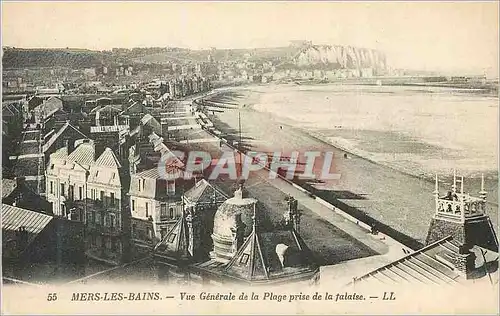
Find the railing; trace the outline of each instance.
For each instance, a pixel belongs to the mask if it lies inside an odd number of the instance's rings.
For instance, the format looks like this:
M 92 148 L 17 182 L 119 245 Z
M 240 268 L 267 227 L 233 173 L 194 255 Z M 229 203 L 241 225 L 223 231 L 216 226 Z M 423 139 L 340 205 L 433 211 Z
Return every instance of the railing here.
M 168 215 L 160 215 L 160 221 L 173 221 L 178 219 L 178 218 L 174 216 L 172 217 Z
M 468 196 L 462 195 L 459 195 L 456 200 L 437 199 L 436 203 L 436 212 L 439 214 L 443 214 L 447 216 L 450 216 L 463 219 L 466 217 L 477 216 L 485 213 L 485 201 Z
M 102 225 L 99 223 L 87 223 L 87 227 L 91 230 L 95 231 L 102 234 L 117 235 L 121 234 L 121 230 L 120 227 L 116 226 L 110 227 L 112 226 L 108 226 Z

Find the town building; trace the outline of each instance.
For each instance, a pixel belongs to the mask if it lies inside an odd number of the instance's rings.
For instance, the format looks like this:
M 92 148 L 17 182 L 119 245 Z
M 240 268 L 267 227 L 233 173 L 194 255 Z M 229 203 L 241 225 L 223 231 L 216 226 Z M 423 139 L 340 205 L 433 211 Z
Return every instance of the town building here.
M 178 220 L 182 213 L 182 202 L 181 198 L 184 182 L 182 169 L 174 168 L 167 170 L 164 176 L 157 166 L 154 168 L 133 174 L 131 178 L 129 194 L 130 198 L 131 220 L 131 238 L 137 254 L 144 253 L 150 253 L 155 245 L 164 238 Z
M 39 195 L 33 191 L 33 189 L 26 185 L 25 178 L 23 177 L 17 177 L 14 179 L 10 179 L 2 178 L 2 203 L 5 204 L 14 206 L 25 209 L 48 214 L 52 214 L 52 205 L 49 203 Z
M 128 260 L 130 221 L 129 223 L 130 213 L 126 196 L 129 185 L 129 177 L 128 170 L 122 166 L 114 152 L 109 147 L 102 150 L 95 146 L 93 141 L 84 140 L 73 150 L 66 148 L 61 148 L 50 156 L 49 165 L 47 169 L 47 200 L 52 203 L 55 215 L 65 217 L 71 220 L 85 223 L 86 243 L 86 254 L 90 257 L 110 263 L 115 265 Z
M 81 272 L 84 261 L 83 254 L 83 225 L 49 215 L 5 204 L 2 204 L 2 276 L 10 278 L 27 281 L 49 281 L 48 278 L 58 278 L 57 271 L 63 273 L 72 270 L 77 273 Z M 47 271 L 56 271 L 56 275 L 47 275 Z

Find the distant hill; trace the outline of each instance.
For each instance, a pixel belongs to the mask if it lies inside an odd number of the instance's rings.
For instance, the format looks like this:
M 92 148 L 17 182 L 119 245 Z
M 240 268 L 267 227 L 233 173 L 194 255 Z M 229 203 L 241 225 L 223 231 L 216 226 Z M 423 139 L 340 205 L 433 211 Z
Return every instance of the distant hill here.
M 101 60 L 104 57 L 101 52 L 82 49 L 30 49 L 8 48 L 4 48 L 3 53 L 2 64 L 5 69 L 39 67 L 67 67 L 75 69 L 91 67 L 94 67 L 102 64 Z
M 295 68 L 304 69 L 359 69 L 363 68 L 386 69 L 386 56 L 378 50 L 335 45 L 313 45 L 309 42 L 303 45 L 292 45 L 284 47 L 245 49 L 227 49 L 193 50 L 184 48 L 166 47 L 136 48 L 129 49 L 117 48 L 107 51 L 95 51 L 83 49 L 36 49 L 4 48 L 2 61 L 4 69 L 39 67 L 66 67 L 76 69 L 94 67 L 104 64 L 117 63 L 161 64 L 172 63 L 196 63 L 211 60 L 217 61 L 242 62 L 242 61 L 260 63 L 271 61 L 279 69 L 291 69 Z

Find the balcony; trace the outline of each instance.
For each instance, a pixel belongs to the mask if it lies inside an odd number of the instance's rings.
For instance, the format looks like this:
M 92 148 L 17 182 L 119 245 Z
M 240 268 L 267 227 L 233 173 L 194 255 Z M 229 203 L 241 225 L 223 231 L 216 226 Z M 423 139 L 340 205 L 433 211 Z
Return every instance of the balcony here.
M 114 226 L 113 227 L 109 226 L 102 225 L 98 223 L 91 223 L 87 222 L 86 227 L 89 231 L 96 232 L 102 235 L 115 236 L 120 236 L 122 232 L 120 227 Z
M 439 198 L 436 199 L 436 213 L 440 215 L 445 217 L 457 219 L 462 221 L 466 218 L 480 216 L 485 213 L 485 200 L 473 197 L 467 194 L 458 194 L 457 192 L 455 199 Z
M 172 217 L 168 215 L 163 215 L 165 216 L 160 216 L 159 218 L 160 222 L 164 222 L 175 221 L 179 218 L 174 216 Z

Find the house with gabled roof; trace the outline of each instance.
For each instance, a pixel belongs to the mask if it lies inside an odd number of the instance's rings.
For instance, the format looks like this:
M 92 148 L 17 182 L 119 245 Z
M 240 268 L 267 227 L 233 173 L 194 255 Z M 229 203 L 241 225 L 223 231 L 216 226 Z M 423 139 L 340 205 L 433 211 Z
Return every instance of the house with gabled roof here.
M 112 150 L 106 147 L 101 153 L 96 148 L 92 140 L 83 140 L 75 143 L 76 148 L 73 150 L 67 147 L 61 148 L 51 155 L 46 173 L 47 199 L 53 206 L 54 214 L 57 216 L 84 223 L 86 232 L 86 254 L 90 257 L 113 264 L 117 264 L 126 260 L 128 246 L 129 218 L 128 200 L 125 195 L 129 185 L 129 176 Z
M 48 134 L 42 147 L 42 150 L 44 154 L 46 159 L 48 159 L 49 155 L 54 152 L 59 148 L 68 146 L 72 147 L 75 141 L 79 139 L 88 139 L 88 136 L 81 132 L 78 128 L 73 125 L 67 120 L 58 130 L 53 130 Z
M 182 169 L 176 167 L 161 169 L 156 166 L 154 167 L 131 175 L 129 194 L 130 198 L 131 218 L 131 235 L 133 243 L 136 247 L 136 253 L 138 254 L 151 251 L 154 245 L 164 238 L 171 229 L 182 214 L 182 197 L 183 189 L 186 184 L 183 178 L 184 173 Z
M 57 97 L 53 96 L 51 96 L 41 104 L 36 107 L 33 109 L 34 119 L 36 124 L 41 124 L 43 120 L 44 121 L 48 119 L 58 111 L 58 110 L 63 109 L 63 103 L 61 99 Z
M 129 228 L 129 213 L 128 202 L 126 198 L 126 194 L 129 183 L 128 173 L 122 166 L 117 157 L 110 148 L 106 148 L 90 167 L 87 183 L 87 190 L 90 198 L 85 205 L 87 240 L 87 254 L 91 257 L 111 263 L 116 264 L 126 261 L 128 256 Z

